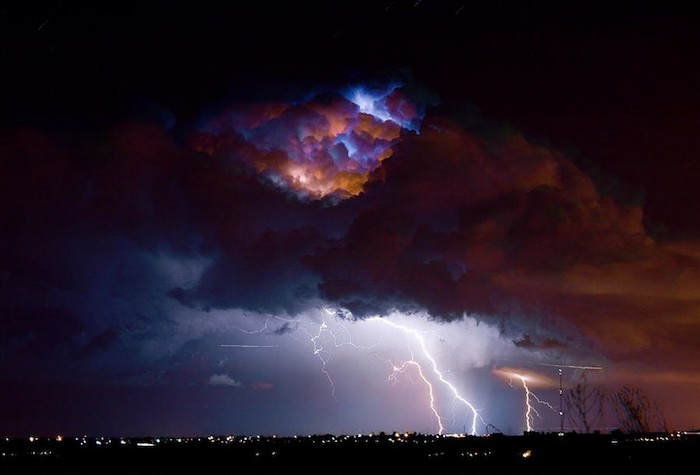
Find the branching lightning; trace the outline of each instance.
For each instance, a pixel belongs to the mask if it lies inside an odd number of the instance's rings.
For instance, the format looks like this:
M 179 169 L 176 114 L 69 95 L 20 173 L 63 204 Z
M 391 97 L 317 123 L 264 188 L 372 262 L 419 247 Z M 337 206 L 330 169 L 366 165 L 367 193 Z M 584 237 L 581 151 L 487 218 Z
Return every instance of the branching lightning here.
M 434 358 L 428 349 L 423 334 L 417 330 L 391 321 L 385 318 L 375 317 L 368 319 L 371 321 L 376 321 L 400 330 L 414 337 L 418 343 L 424 358 L 430 362 L 431 369 L 441 383 L 443 383 L 449 389 L 453 396 L 453 400 L 461 403 L 468 407 L 472 414 L 471 435 L 476 434 L 476 428 L 480 415 L 474 406 L 462 396 L 452 383 L 448 381 L 440 370 Z M 430 389 L 431 403 L 431 408 L 437 416 L 440 434 L 444 433 L 444 427 L 441 419 L 435 407 L 434 394 L 434 388 L 430 382 L 424 375 L 423 371 L 419 363 L 413 358 L 404 364 L 416 365 L 419 369 L 419 373 Z M 394 372 L 398 366 L 394 365 Z
M 350 345 L 356 348 L 360 348 L 353 343 L 348 334 L 348 340 L 340 342 L 338 337 L 335 333 L 327 324 L 324 317 L 316 330 L 310 330 L 301 325 L 302 321 L 298 319 L 289 319 L 278 316 L 266 316 L 264 323 L 259 329 L 251 330 L 245 329 L 238 325 L 235 326 L 237 330 L 243 333 L 251 335 L 263 334 L 267 332 L 274 333 L 280 330 L 269 330 L 271 320 L 282 321 L 284 325 L 295 324 L 294 329 L 299 329 L 305 334 L 312 345 L 313 349 L 313 355 L 317 357 L 321 363 L 321 371 L 328 380 L 331 390 L 331 395 L 337 402 L 335 382 L 327 368 L 331 355 L 331 350 L 346 345 Z M 222 344 L 221 347 L 252 348 L 267 348 L 274 347 L 277 345 L 242 345 Z M 330 310 L 324 309 L 330 315 L 335 315 Z M 346 333 L 348 331 L 342 326 L 340 326 Z M 244 313 L 244 316 L 249 316 Z
M 398 365 L 392 363 L 393 372 L 388 377 L 388 381 L 396 382 L 398 373 L 405 373 L 409 367 L 415 367 L 421 380 L 424 382 L 428 389 L 429 395 L 430 408 L 436 419 L 440 434 L 442 434 L 445 429 L 439 411 L 437 410 L 434 390 L 433 386 L 423 372 L 421 365 L 414 359 L 412 354 L 412 358 Z
M 352 340 L 350 333 L 345 326 L 339 324 L 339 328 L 344 332 L 345 337 L 341 338 L 326 322 L 323 316 L 317 330 L 312 332 L 303 326 L 299 320 L 290 319 L 286 319 L 279 317 L 275 317 L 275 319 L 288 323 L 292 322 L 297 324 L 297 328 L 304 333 L 312 344 L 313 350 L 313 355 L 318 357 L 321 363 L 321 371 L 327 379 L 330 385 L 332 398 L 337 401 L 336 392 L 336 385 L 327 367 L 331 358 L 333 350 L 346 346 L 350 346 L 359 350 L 371 350 L 373 347 L 367 347 L 355 344 Z M 338 315 L 331 310 L 324 308 L 325 313 L 334 316 Z
M 386 335 L 378 342 L 368 346 L 359 344 L 353 341 L 350 325 L 357 323 L 352 321 L 350 312 L 320 307 L 317 321 L 268 315 L 259 329 L 237 329 L 248 334 L 265 334 L 270 335 L 288 333 L 299 342 L 309 344 L 313 355 L 320 361 L 320 370 L 329 383 L 331 397 L 337 402 L 336 385 L 331 369 L 331 361 L 336 350 L 345 347 L 368 352 L 389 366 L 388 383 L 398 383 L 400 374 L 412 378 L 419 377 L 414 381 L 427 389 L 427 405 L 435 421 L 437 432 L 443 434 L 447 429 L 445 410 L 439 406 L 445 403 L 444 396 L 449 395 L 452 399 L 452 408 L 462 407 L 467 410 L 467 417 L 471 422 L 464 430 L 475 436 L 479 422 L 488 427 L 474 405 L 463 396 L 452 381 L 448 371 L 441 369 L 426 337 L 428 332 L 422 331 L 407 323 L 387 317 L 372 317 L 361 321 L 365 323 L 384 325 L 405 335 L 403 349 L 387 342 Z M 532 391 L 531 385 L 543 383 L 538 377 L 528 375 L 516 370 L 504 368 L 494 372 L 508 378 L 510 387 L 518 389 L 513 381 L 518 379 L 524 391 L 525 421 L 526 431 L 533 431 L 535 418 L 542 418 L 537 406 L 542 405 L 557 413 L 557 409 Z M 242 348 L 270 348 L 276 345 L 237 344 L 220 346 Z M 599 369 L 598 367 L 576 366 L 581 369 Z M 381 336 L 374 330 L 371 338 Z M 386 355 L 385 350 L 390 350 L 392 356 Z M 389 339 L 396 342 L 395 336 Z
M 538 403 L 547 407 L 554 412 L 558 412 L 558 410 L 549 403 L 540 398 L 530 390 L 527 384 L 528 377 L 524 375 L 516 373 L 508 373 L 509 379 L 509 385 L 514 388 L 515 388 L 512 383 L 513 378 L 518 378 L 521 382 L 525 392 L 525 404 L 526 410 L 525 417 L 526 431 L 529 432 L 533 431 L 534 416 L 541 418 L 541 416 L 532 403 L 532 398 Z
M 325 344 L 326 340 L 322 339 L 324 336 L 328 335 L 336 348 L 339 347 L 335 333 L 329 329 L 324 319 L 318 328 L 318 332 L 314 335 L 310 334 L 307 330 L 302 327 L 300 328 L 309 336 L 313 346 L 313 354 L 318 357 L 321 362 L 321 372 L 326 376 L 331 387 L 331 394 L 333 399 L 337 401 L 335 384 L 330 374 L 327 369 L 327 365 L 330 358 L 330 353 L 327 353 L 328 357 L 324 352 Z

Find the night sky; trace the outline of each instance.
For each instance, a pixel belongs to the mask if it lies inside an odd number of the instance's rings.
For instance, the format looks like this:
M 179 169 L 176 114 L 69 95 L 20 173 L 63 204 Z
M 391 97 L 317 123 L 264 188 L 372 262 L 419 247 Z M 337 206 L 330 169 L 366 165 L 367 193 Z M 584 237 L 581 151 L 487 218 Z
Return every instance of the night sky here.
M 367 433 L 371 431 L 476 432 L 560 429 L 557 411 L 535 402 L 538 413 L 527 419 L 524 386 L 558 410 L 559 366 L 567 389 L 583 378 L 612 392 L 624 385 L 642 389 L 662 410 L 670 430 L 700 428 L 700 158 L 700 28 L 690 6 L 680 2 L 387 1 L 80 2 L 1 2 L 0 12 L 0 436 L 75 434 L 127 436 L 152 435 Z M 610 409 L 597 426 L 606 431 L 618 425 Z

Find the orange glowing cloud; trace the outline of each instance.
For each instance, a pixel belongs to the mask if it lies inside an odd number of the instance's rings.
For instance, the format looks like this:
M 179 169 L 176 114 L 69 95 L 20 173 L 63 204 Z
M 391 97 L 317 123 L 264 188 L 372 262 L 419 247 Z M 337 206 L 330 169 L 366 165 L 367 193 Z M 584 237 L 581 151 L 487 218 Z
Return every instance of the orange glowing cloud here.
M 345 96 L 315 97 L 305 102 L 293 104 L 270 104 L 246 106 L 234 110 L 215 119 L 193 142 L 194 150 L 212 155 L 222 154 L 247 164 L 274 185 L 313 199 L 328 197 L 347 198 L 360 194 L 371 175 L 392 152 L 404 131 L 415 130 L 419 117 L 417 108 L 405 99 L 394 87 L 385 91 L 373 92 L 356 89 L 349 91 Z
M 549 388 L 554 388 L 559 386 L 559 381 L 554 378 L 540 374 L 530 370 L 506 367 L 500 367 L 492 370 L 493 374 L 503 379 L 511 382 L 514 380 L 519 382 L 524 380 L 530 387 Z

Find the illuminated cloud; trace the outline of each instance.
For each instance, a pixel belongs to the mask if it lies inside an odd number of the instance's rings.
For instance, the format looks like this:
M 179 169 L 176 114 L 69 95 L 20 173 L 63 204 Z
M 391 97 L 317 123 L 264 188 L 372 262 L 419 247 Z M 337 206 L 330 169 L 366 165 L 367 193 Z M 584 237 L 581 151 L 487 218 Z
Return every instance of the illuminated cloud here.
M 535 372 L 531 369 L 514 368 L 506 367 L 493 368 L 492 373 L 501 378 L 511 381 L 513 380 L 520 381 L 524 380 L 530 387 L 549 388 L 559 388 L 559 381 L 550 375 L 545 375 L 540 372 Z
M 358 195 L 373 173 L 393 153 L 392 148 L 406 131 L 417 130 L 420 119 L 418 108 L 405 98 L 397 86 L 391 85 L 378 90 L 358 86 L 346 89 L 344 93 L 319 94 L 303 101 L 293 103 L 244 106 L 232 110 L 213 120 L 194 141 L 194 149 L 211 154 L 222 154 L 249 165 L 269 181 L 282 188 L 291 190 L 299 195 L 317 199 L 329 196 L 344 198 Z

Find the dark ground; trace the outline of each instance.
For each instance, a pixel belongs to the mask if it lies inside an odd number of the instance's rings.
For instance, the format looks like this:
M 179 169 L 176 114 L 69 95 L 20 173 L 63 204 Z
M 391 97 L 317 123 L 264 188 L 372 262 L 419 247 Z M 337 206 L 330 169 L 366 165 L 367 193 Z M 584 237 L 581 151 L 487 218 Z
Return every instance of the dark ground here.
M 294 438 L 250 437 L 169 438 L 118 439 L 70 437 L 60 441 L 53 439 L 11 439 L 0 442 L 0 474 L 92 473 L 117 474 L 203 474 L 226 473 L 244 474 L 315 473 L 429 473 L 522 474 L 526 473 L 569 474 L 628 474 L 697 473 L 696 457 L 700 448 L 700 436 L 684 434 L 651 434 L 632 436 L 617 435 L 543 434 L 530 433 L 522 436 L 454 437 L 414 434 L 402 434 L 366 436 L 342 436 L 322 435 Z

